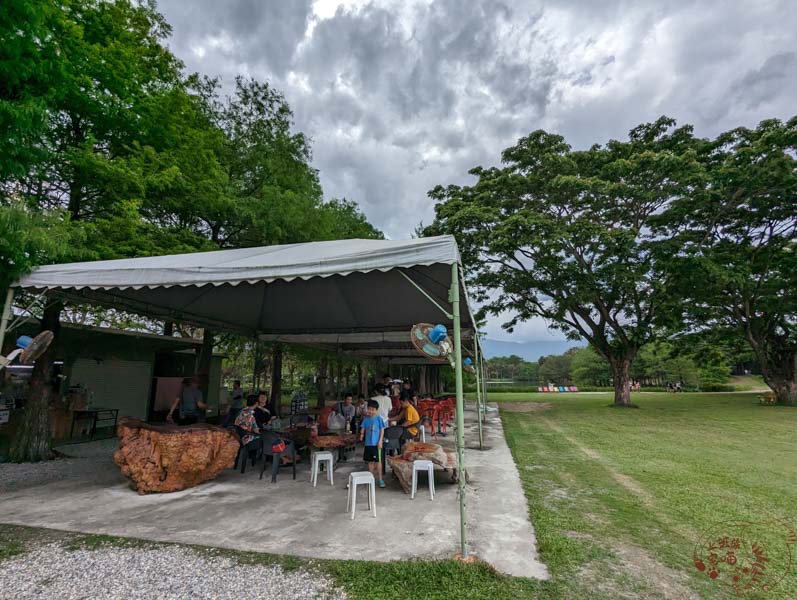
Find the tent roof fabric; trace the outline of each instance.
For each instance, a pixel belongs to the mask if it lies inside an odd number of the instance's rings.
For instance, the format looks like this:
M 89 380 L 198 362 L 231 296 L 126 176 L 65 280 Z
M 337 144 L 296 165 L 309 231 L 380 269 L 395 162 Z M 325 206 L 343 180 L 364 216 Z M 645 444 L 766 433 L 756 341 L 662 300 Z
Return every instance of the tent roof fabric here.
M 385 349 L 384 358 L 397 358 L 389 349 L 406 350 L 411 326 L 418 322 L 453 323 L 408 280 L 408 276 L 448 312 L 452 312 L 448 294 L 451 283 L 451 265 L 459 262 L 459 253 L 452 235 L 408 240 L 341 240 L 164 256 L 53 265 L 38 268 L 15 284 L 17 288 L 54 293 L 68 300 L 108 306 L 148 316 L 248 334 L 291 335 L 329 335 L 398 332 L 406 332 L 406 341 L 388 342 L 378 335 L 361 347 Z M 464 330 L 475 330 L 464 284 L 460 283 L 461 323 Z M 320 343 L 330 348 L 340 347 L 342 340 L 330 344 L 328 337 Z M 310 342 L 295 338 L 294 343 Z
M 409 240 L 374 240 L 360 239 L 318 242 L 126 259 L 50 265 L 41 267 L 21 279 L 16 285 L 23 288 L 50 289 L 68 288 L 79 289 L 134 289 L 177 286 L 197 286 L 284 281 L 358 273 L 443 264 L 453 264 L 460 260 L 455 240 L 451 235 Z

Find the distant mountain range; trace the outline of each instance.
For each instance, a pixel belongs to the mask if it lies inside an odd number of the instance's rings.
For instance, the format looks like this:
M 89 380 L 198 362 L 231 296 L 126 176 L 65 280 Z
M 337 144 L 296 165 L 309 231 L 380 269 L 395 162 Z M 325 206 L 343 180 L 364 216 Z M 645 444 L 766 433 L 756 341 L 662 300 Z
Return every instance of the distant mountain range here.
M 487 358 L 500 357 L 514 355 L 519 356 L 525 360 L 531 362 L 537 361 L 541 356 L 562 354 L 570 348 L 586 345 L 582 342 L 576 342 L 564 340 L 553 340 L 520 342 L 502 341 L 488 339 L 484 339 L 483 342 L 484 353 Z

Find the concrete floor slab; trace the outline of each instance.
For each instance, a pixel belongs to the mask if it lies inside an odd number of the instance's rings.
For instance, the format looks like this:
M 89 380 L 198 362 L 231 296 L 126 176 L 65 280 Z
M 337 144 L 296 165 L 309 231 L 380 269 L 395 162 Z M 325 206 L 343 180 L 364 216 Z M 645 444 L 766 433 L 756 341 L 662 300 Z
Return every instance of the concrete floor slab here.
M 90 470 L 83 464 L 64 479 L 13 486 L 2 494 L 0 521 L 7 523 L 236 549 L 330 559 L 362 559 L 384 561 L 418 558 L 449 558 L 459 550 L 459 513 L 456 486 L 442 470 L 435 471 L 436 498 L 431 502 L 424 487 L 413 501 L 390 476 L 386 477 L 387 488 L 377 490 L 377 518 L 367 512 L 365 492 L 361 492 L 356 519 L 352 521 L 346 511 L 348 472 L 366 468 L 357 458 L 337 464 L 334 487 L 320 480 L 316 489 L 309 484 L 309 466 L 300 463 L 294 482 L 289 469 L 282 469 L 276 484 L 270 483 L 268 471 L 260 481 L 258 465 L 242 475 L 230 469 L 212 481 L 181 492 L 141 496 L 131 490 L 107 453 L 78 449 L 79 461 L 96 461 Z M 490 412 L 484 429 L 486 450 L 469 449 L 466 456 L 470 479 L 467 491 L 471 551 L 503 573 L 524 577 L 548 578 L 547 570 L 537 557 L 534 533 L 517 471 L 505 441 L 498 412 Z M 468 447 L 479 448 L 475 412 L 466 413 Z M 451 448 L 455 440 L 452 432 L 438 441 Z

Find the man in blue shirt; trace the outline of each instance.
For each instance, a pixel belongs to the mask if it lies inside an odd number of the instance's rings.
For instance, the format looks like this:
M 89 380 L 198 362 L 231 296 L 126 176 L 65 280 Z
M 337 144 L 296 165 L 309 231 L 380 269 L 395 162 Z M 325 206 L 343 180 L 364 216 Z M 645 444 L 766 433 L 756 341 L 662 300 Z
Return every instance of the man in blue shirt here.
M 363 419 L 360 430 L 360 442 L 364 441 L 365 445 L 363 457 L 364 461 L 368 463 L 369 471 L 374 474 L 377 481 L 377 485 L 381 488 L 385 487 L 382 475 L 381 457 L 384 432 L 386 424 L 383 418 L 377 414 L 379 407 L 379 403 L 374 400 L 369 400 L 367 408 L 367 416 Z

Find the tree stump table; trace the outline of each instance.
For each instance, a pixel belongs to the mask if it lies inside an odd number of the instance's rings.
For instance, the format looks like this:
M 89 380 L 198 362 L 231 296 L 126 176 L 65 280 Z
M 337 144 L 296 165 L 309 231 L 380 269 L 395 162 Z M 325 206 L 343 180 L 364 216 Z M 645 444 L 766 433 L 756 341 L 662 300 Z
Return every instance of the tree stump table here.
M 130 480 L 130 486 L 140 494 L 156 492 L 171 492 L 185 489 L 214 478 L 224 470 L 233 466 L 239 447 L 238 437 L 232 431 L 211 425 L 201 424 L 186 426 L 166 425 L 158 426 L 150 425 L 136 418 L 124 417 L 118 423 L 119 448 L 114 454 L 114 462 L 120 467 L 122 474 Z

